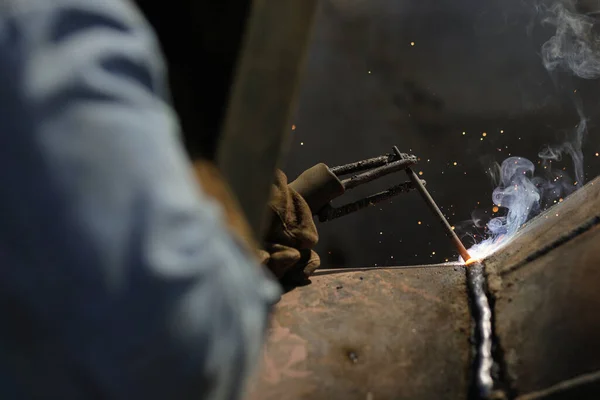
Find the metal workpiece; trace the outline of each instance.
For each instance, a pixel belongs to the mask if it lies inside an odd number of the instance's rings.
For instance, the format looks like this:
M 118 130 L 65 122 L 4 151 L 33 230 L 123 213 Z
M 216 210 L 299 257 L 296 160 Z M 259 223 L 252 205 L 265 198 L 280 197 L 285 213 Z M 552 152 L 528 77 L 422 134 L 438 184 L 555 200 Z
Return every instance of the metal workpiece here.
M 464 267 L 455 263 L 417 267 L 374 268 L 341 270 L 318 270 L 308 286 L 300 287 L 284 295 L 274 314 L 259 373 L 254 382 L 249 400 L 321 400 L 342 399 L 346 400 L 449 399 L 466 399 L 468 394 L 468 378 L 470 370 L 470 317 Z
M 597 203 L 600 183 L 595 179 L 569 197 L 528 223 L 520 234 L 496 254 L 484 261 L 488 277 L 488 287 L 494 303 L 495 334 L 502 351 L 507 380 L 517 399 L 597 399 L 600 395 L 600 329 L 600 297 L 598 287 L 600 280 L 600 253 L 597 248 L 600 238 L 600 212 Z
M 310 284 L 287 293 L 276 307 L 260 371 L 252 385 L 248 400 L 327 400 L 332 399 L 365 400 L 427 399 L 472 400 L 512 399 L 521 400 L 596 400 L 600 392 L 600 290 L 600 253 L 597 249 L 600 238 L 599 184 L 597 180 L 589 183 L 574 194 L 528 223 L 519 234 L 493 255 L 467 266 L 457 263 L 428 266 L 317 270 Z
M 501 389 L 507 397 L 522 400 L 545 399 L 597 399 L 600 395 L 600 330 L 598 283 L 600 279 L 600 254 L 597 250 L 600 234 L 600 181 L 596 179 L 527 223 L 512 239 L 482 261 L 492 319 L 493 358 L 495 365 L 494 386 Z M 475 263 L 468 270 L 469 286 L 473 288 L 474 276 L 479 273 L 479 264 Z M 480 306 L 472 301 L 473 310 Z
M 600 322 L 598 315 L 600 304 L 598 286 L 600 279 L 600 254 L 597 249 L 600 238 L 600 226 L 596 226 L 539 258 L 503 275 L 493 290 L 495 298 L 495 329 L 504 353 L 510 383 L 516 393 L 524 398 L 563 399 L 597 399 L 600 393 Z M 594 379 L 580 379 L 588 376 Z
M 339 207 L 326 206 L 318 213 L 319 221 L 324 222 L 330 221 L 360 210 L 377 204 L 382 202 L 387 201 L 401 193 L 405 193 L 415 189 L 413 182 L 405 182 L 398 185 L 396 185 L 386 190 L 367 197 Z M 427 182 L 422 181 L 424 185 Z
M 495 391 L 495 382 L 493 369 L 495 365 L 493 354 L 493 343 L 494 339 L 492 315 L 492 311 L 487 291 L 487 284 L 483 265 L 479 262 L 475 262 L 466 268 L 468 290 L 469 290 L 471 312 L 473 317 L 474 325 L 474 351 L 472 363 L 473 368 L 471 380 L 472 382 L 472 397 L 476 399 L 500 399 L 504 398 L 504 393 L 499 390 Z

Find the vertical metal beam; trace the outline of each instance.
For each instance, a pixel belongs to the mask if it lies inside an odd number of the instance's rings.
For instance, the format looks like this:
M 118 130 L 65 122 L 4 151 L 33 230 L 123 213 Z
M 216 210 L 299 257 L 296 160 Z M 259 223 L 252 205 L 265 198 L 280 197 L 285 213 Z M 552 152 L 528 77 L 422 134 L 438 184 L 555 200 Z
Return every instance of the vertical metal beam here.
M 275 170 L 291 129 L 291 118 L 295 107 L 300 78 L 304 63 L 316 8 L 317 0 L 255 0 L 253 3 L 228 107 L 217 151 L 217 162 L 237 197 L 251 227 L 259 240 L 265 227 L 267 204 Z

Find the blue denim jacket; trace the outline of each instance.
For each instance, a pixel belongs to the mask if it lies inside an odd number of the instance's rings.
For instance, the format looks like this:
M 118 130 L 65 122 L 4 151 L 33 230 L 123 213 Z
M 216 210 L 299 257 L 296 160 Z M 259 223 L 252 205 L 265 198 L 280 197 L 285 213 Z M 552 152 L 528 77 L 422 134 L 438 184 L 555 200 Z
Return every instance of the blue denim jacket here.
M 126 0 L 0 0 L 0 399 L 14 399 L 237 399 L 258 357 L 270 307 L 279 295 L 279 287 L 244 254 L 225 230 L 220 208 L 203 194 L 195 182 L 179 141 L 178 122 L 168 102 L 164 65 L 153 32 L 133 6 Z

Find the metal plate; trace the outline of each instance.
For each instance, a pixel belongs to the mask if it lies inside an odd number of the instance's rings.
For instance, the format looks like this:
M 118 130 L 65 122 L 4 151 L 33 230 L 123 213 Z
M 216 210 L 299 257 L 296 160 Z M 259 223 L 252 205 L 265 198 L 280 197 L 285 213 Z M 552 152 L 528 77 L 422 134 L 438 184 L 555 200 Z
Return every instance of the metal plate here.
M 501 286 L 494 293 L 497 299 L 495 308 L 496 332 L 503 348 L 509 375 L 516 390 L 520 393 L 539 391 L 586 374 L 595 372 L 599 375 L 594 381 L 574 385 L 551 395 L 558 396 L 558 392 L 567 397 L 531 397 L 537 398 L 599 399 L 600 363 L 600 297 L 598 287 L 600 280 L 600 252 L 597 247 L 600 242 L 600 227 L 595 227 L 536 260 L 502 276 Z M 569 392 L 571 397 L 564 395 L 564 391 L 578 390 L 577 394 Z
M 433 266 L 339 271 L 320 271 L 311 285 L 299 288 L 285 295 L 277 308 L 265 352 L 259 377 L 254 384 L 250 399 L 262 400 L 309 399 L 379 400 L 392 399 L 465 399 L 468 390 L 470 317 L 467 299 L 464 268 L 456 266 Z

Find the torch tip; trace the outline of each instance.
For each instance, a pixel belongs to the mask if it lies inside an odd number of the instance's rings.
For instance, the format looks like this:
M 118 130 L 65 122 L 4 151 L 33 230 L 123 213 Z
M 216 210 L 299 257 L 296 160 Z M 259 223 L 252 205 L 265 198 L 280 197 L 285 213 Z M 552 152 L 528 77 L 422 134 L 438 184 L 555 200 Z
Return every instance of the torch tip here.
M 479 259 L 475 258 L 468 258 L 465 262 L 465 266 L 469 266 L 480 261 Z

